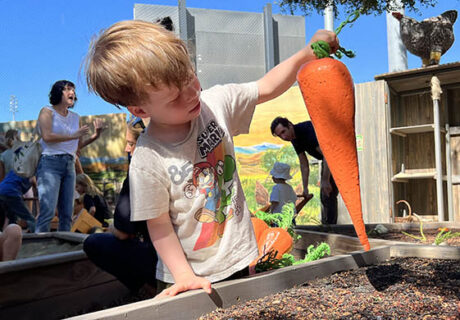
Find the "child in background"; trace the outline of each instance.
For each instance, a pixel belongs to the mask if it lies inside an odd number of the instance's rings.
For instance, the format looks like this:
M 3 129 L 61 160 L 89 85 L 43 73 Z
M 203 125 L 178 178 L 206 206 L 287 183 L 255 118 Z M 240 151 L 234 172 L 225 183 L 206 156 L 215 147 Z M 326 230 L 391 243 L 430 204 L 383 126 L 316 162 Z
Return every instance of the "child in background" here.
M 271 204 L 270 211 L 272 213 L 281 213 L 282 207 L 287 203 L 296 203 L 297 199 L 297 195 L 291 185 L 285 182 L 293 178 L 290 174 L 290 166 L 285 163 L 276 162 L 270 172 L 272 179 L 275 184 L 270 195 L 270 200 Z
M 130 212 L 129 176 L 127 176 L 123 183 L 114 212 L 113 226 L 108 229 L 112 232 L 102 233 L 96 233 L 88 236 L 84 242 L 83 248 L 88 257 L 92 262 L 105 271 L 113 275 L 128 288 L 132 293 L 144 296 L 153 297 L 156 292 L 155 268 L 157 261 L 156 253 L 151 242 L 145 221 L 138 221 L 134 222 L 130 221 L 131 211 Z M 145 127 L 141 118 L 135 118 L 128 122 L 126 133 L 126 145 L 125 150 L 128 154 L 129 160 L 136 147 L 137 139 Z
M 159 25 L 134 20 L 116 23 L 104 32 L 92 43 L 86 63 L 86 75 L 89 87 L 109 103 L 124 106 L 134 115 L 143 118 L 150 118 L 149 126 L 139 138 L 130 167 L 131 219 L 135 221 L 145 220 L 153 243 L 159 257 L 156 274 L 160 286 L 168 287 L 158 296 L 173 296 L 182 291 L 203 288 L 207 293 L 211 294 L 211 283 L 249 273 L 248 265 L 259 255 L 249 212 L 236 168 L 233 136 L 248 132 L 255 106 L 279 96 L 294 83 L 297 71 L 305 63 L 316 58 L 309 45 L 272 69 L 257 82 L 218 86 L 202 91 L 184 43 L 173 34 Z M 338 40 L 333 32 L 319 30 L 310 42 L 321 40 L 327 41 L 334 53 L 338 47 Z
M 16 224 L 9 223 L 3 203 L 0 203 L 0 261 L 6 261 L 15 260 L 21 247 L 22 241 L 22 231 L 20 226 Z
M 106 201 L 103 196 L 103 194 L 97 187 L 89 176 L 85 174 L 78 174 L 76 177 L 76 191 L 81 195 L 83 195 L 83 199 L 84 207 L 87 211 L 105 226 L 109 226 L 105 221 L 105 219 L 110 219 L 112 215 L 109 209 Z
M 29 178 L 25 178 L 17 175 L 14 170 L 10 170 L 0 183 L 0 203 L 1 209 L 5 212 L 10 224 L 16 224 L 18 217 L 27 223 L 28 231 L 32 233 L 35 232 L 35 228 L 36 222 L 35 218 L 29 210 L 25 203 L 23 196 L 36 182 L 35 177 Z

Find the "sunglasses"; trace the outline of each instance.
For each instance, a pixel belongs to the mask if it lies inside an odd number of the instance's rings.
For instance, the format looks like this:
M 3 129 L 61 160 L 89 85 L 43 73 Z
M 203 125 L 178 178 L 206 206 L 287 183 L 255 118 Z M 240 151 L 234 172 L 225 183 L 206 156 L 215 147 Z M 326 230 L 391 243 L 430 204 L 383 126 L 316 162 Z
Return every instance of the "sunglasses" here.
M 138 128 L 145 129 L 145 126 L 142 119 L 143 118 L 138 117 L 134 118 L 134 119 L 132 123 L 132 127 L 134 128 Z

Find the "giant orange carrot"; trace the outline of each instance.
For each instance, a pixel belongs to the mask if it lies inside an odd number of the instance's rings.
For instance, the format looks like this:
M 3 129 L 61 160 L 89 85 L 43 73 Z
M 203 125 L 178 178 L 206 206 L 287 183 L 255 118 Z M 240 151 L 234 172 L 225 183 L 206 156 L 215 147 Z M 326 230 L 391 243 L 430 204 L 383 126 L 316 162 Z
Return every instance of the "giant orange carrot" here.
M 257 242 L 259 242 L 260 238 L 261 238 L 264 231 L 269 228 L 268 224 L 264 221 L 263 220 L 256 217 L 251 217 L 251 221 L 253 226 L 254 231 Z
M 270 252 L 276 252 L 275 259 L 281 259 L 284 254 L 290 252 L 293 246 L 293 240 L 291 236 L 287 231 L 282 228 L 276 227 L 270 227 L 263 230 L 258 239 L 259 256 L 249 265 L 250 269 L 250 274 L 254 274 L 256 265 L 260 259 Z
M 356 145 L 354 120 L 355 106 L 353 82 L 350 74 L 343 62 L 327 57 L 320 59 L 314 60 L 302 66 L 297 75 L 297 79 L 308 111 L 314 127 L 321 149 L 349 213 L 355 229 L 361 243 L 366 251 L 370 249 L 363 219 L 360 191 L 359 174 Z

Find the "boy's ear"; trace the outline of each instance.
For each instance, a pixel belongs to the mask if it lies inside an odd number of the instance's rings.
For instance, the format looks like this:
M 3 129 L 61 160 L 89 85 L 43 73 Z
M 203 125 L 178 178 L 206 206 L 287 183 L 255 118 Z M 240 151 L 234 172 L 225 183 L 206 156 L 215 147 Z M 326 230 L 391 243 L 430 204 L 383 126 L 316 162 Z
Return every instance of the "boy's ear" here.
M 127 108 L 134 116 L 142 118 L 148 118 L 148 116 L 144 110 L 140 107 L 132 106 L 127 106 Z

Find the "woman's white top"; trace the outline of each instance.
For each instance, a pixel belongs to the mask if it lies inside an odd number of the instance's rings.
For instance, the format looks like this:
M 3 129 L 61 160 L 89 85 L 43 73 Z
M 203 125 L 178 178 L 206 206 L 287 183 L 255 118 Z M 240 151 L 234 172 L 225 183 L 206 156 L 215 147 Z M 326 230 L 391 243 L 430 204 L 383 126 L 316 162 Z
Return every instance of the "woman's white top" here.
M 63 135 L 71 135 L 78 131 L 79 127 L 79 115 L 76 113 L 69 110 L 67 115 L 63 116 L 56 112 L 54 108 L 50 106 L 44 106 L 49 110 L 51 110 L 52 114 L 52 133 Z M 69 154 L 75 156 L 78 146 L 79 138 L 61 142 L 47 143 L 41 138 L 41 144 L 43 148 L 42 154 L 46 155 Z

